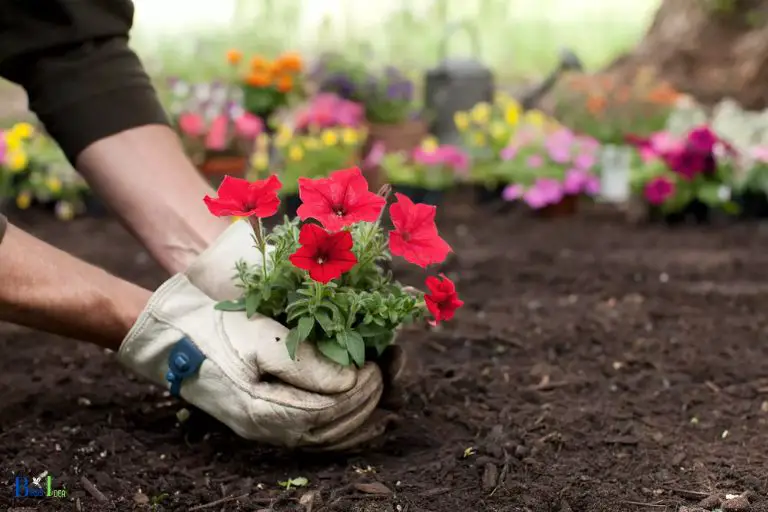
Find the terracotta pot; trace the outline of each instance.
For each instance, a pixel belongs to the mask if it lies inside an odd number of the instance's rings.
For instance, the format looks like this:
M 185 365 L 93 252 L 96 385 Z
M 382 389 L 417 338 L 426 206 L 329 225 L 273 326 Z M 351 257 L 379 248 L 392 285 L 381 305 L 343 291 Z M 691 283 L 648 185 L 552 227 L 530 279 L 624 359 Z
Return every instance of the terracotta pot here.
M 241 155 L 225 154 L 207 154 L 203 162 L 199 166 L 200 171 L 213 185 L 217 186 L 223 179 L 227 175 L 240 178 L 245 178 L 247 167 L 247 158 Z
M 566 195 L 560 202 L 552 205 L 549 205 L 537 211 L 538 215 L 544 218 L 556 218 L 574 215 L 578 211 L 579 195 Z
M 368 123 L 368 137 L 363 147 L 362 155 L 365 159 L 376 142 L 381 142 L 387 152 L 395 152 L 404 151 L 409 153 L 419 146 L 424 138 L 428 136 L 428 128 L 426 123 L 421 120 L 411 120 L 396 124 L 388 124 Z M 366 168 L 372 190 L 376 191 L 386 182 L 380 168 Z

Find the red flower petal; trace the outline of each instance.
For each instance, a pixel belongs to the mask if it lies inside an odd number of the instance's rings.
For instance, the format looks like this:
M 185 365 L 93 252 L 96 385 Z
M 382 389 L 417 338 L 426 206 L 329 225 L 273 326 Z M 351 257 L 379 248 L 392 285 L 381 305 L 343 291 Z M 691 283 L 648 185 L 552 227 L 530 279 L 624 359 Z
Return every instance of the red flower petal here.
M 384 198 L 368 190 L 368 184 L 358 167 L 333 172 L 328 178 L 313 179 L 299 178 L 299 194 L 302 204 L 297 210 L 297 215 L 303 220 L 313 218 L 317 220 L 326 228 L 332 231 L 336 231 L 358 222 L 376 222 L 385 204 Z
M 415 204 L 406 196 L 396 193 L 397 202 L 390 207 L 390 216 L 395 229 L 389 233 L 389 244 L 390 252 L 394 255 L 403 257 L 407 261 L 425 268 L 429 265 L 443 262 L 452 249 L 439 235 L 435 222 L 436 207 L 423 204 Z
M 426 285 L 430 292 L 424 296 L 426 307 L 435 319 L 431 324 L 435 325 L 442 321 L 447 321 L 453 318 L 456 310 L 463 306 L 464 302 L 459 299 L 453 282 L 441 273 L 440 279 L 430 275 L 426 280 Z
M 310 276 L 314 280 L 325 284 L 332 280 L 340 277 L 344 273 L 350 270 L 357 263 L 357 259 L 352 251 L 353 241 L 351 234 L 345 230 L 335 233 L 329 233 L 321 227 L 314 224 L 304 224 L 301 229 L 299 239 L 301 247 L 288 258 L 294 266 L 308 271 Z
M 244 179 L 229 176 L 225 176 L 217 192 L 218 198 L 207 196 L 203 199 L 213 216 L 238 216 L 243 217 L 256 216 L 262 218 L 270 217 L 276 213 L 280 203 L 277 193 L 282 186 L 277 176 L 273 175 L 267 179 L 250 182 Z

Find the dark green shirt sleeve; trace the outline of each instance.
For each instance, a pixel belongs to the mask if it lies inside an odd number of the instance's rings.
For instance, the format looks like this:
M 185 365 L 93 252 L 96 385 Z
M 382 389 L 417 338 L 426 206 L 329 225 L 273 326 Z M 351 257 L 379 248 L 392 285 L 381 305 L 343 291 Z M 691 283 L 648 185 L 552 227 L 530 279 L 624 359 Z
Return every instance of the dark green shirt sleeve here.
M 132 26 L 134 10 L 130 0 L 0 0 L 0 76 L 18 84 L 26 90 L 31 109 L 44 125 L 47 131 L 60 145 L 72 163 L 81 151 L 98 140 L 132 128 L 153 124 L 169 124 L 149 78 L 136 54 L 128 47 L 128 34 Z

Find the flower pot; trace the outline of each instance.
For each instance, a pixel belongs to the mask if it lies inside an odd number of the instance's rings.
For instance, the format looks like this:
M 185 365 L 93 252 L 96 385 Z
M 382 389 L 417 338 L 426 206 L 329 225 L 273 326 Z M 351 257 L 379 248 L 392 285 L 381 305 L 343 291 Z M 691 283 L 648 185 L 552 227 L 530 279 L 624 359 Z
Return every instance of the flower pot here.
M 650 222 L 662 222 L 670 226 L 674 226 L 683 224 L 687 222 L 692 221 L 697 224 L 708 224 L 711 219 L 711 208 L 700 201 L 694 200 L 689 203 L 681 210 L 677 212 L 667 213 L 663 212 L 660 208 L 652 206 L 648 207 L 648 217 Z
M 425 189 L 421 202 L 428 205 L 434 206 L 438 206 L 442 204 L 443 200 L 444 192 L 443 190 L 439 190 Z
M 199 167 L 200 172 L 211 182 L 213 186 L 218 186 L 226 175 L 240 178 L 244 178 L 246 174 L 248 161 L 245 156 L 228 153 L 217 153 L 211 152 L 207 153 L 202 163 Z
M 428 135 L 428 128 L 425 122 L 418 120 L 410 120 L 395 124 L 388 124 L 368 123 L 368 137 L 362 149 L 363 159 L 367 158 L 371 150 L 378 141 L 382 144 L 386 152 L 398 152 L 402 151 L 410 153 L 419 146 Z M 365 170 L 369 174 L 368 178 L 372 191 L 377 191 L 385 182 L 380 168 L 376 166 Z
M 740 208 L 739 218 L 747 220 L 764 219 L 768 218 L 768 196 L 764 192 L 745 191 L 733 198 Z
M 559 203 L 549 205 L 536 211 L 537 215 L 543 218 L 557 218 L 570 216 L 574 215 L 578 211 L 579 195 L 565 195 Z

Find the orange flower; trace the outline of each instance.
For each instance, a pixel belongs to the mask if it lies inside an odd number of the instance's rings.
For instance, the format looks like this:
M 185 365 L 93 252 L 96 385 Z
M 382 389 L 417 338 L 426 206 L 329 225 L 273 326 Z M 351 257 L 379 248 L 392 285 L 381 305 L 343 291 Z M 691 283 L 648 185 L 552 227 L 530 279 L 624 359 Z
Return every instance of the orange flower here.
M 252 72 L 264 72 L 269 71 L 270 64 L 267 60 L 260 56 L 256 56 L 251 59 L 250 64 L 250 68 Z
M 230 65 L 235 66 L 239 64 L 242 60 L 243 56 L 242 52 L 236 49 L 231 49 L 227 51 L 226 56 L 227 61 Z
M 301 57 L 298 53 L 292 52 L 283 54 L 276 62 L 276 67 L 281 71 L 297 72 L 301 71 L 303 65 Z
M 256 87 L 265 87 L 269 86 L 272 82 L 272 77 L 270 73 L 263 71 L 252 71 L 246 78 L 246 82 L 249 86 Z
M 293 78 L 289 75 L 282 75 L 277 78 L 276 84 L 277 82 L 277 88 L 280 92 L 285 93 L 290 92 L 293 88 L 294 83 L 293 82 Z
M 591 114 L 596 115 L 602 113 L 606 106 L 606 100 L 604 96 L 598 95 L 590 95 L 587 100 L 587 109 Z
M 631 96 L 631 89 L 627 86 L 623 86 L 618 89 L 616 96 L 617 103 L 624 103 L 628 102 Z
M 680 93 L 673 88 L 669 83 L 662 83 L 650 91 L 647 98 L 650 102 L 663 105 L 669 105 L 673 104 L 678 100 Z

